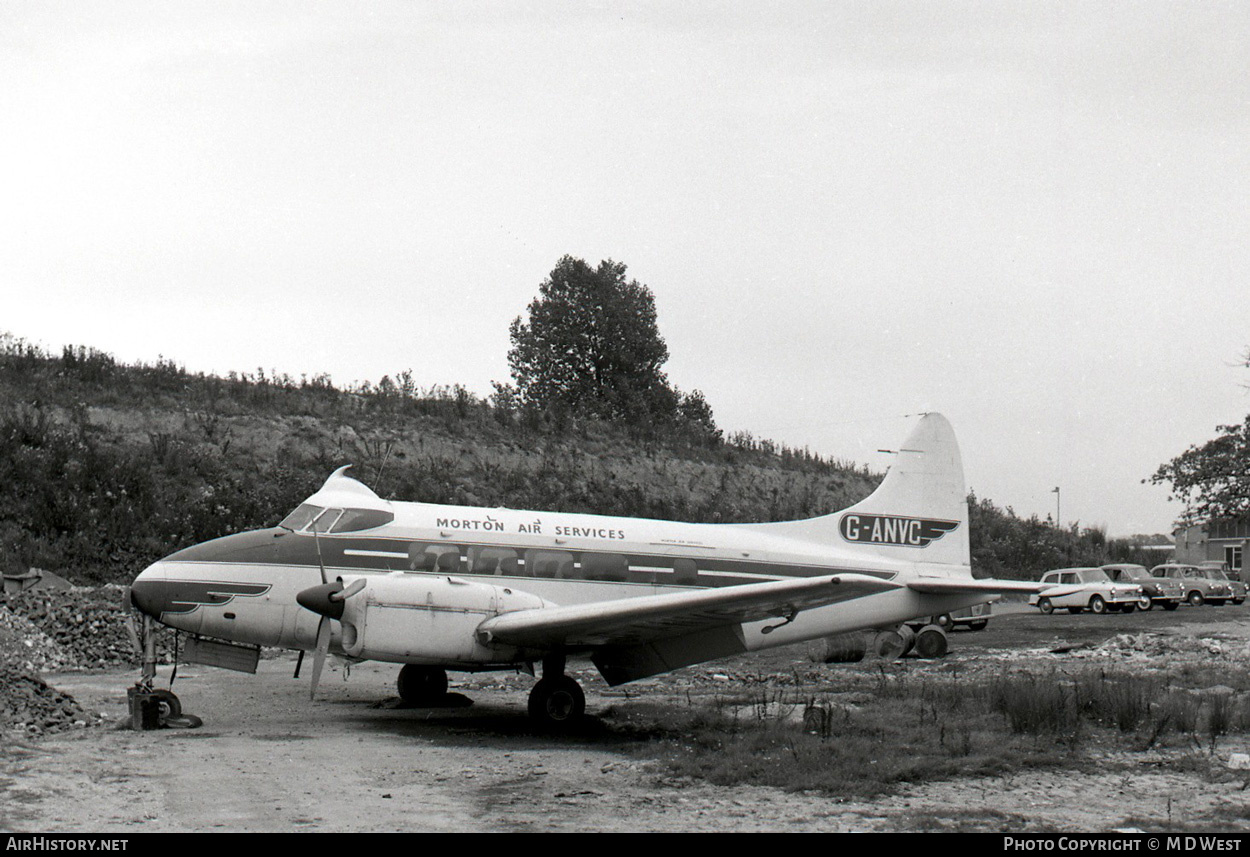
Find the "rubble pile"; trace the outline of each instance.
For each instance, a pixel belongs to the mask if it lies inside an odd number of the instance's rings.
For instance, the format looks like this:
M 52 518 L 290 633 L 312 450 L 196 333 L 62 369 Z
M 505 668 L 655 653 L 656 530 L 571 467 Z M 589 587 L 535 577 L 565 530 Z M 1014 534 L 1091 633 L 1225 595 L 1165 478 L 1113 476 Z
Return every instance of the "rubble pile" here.
M 0 662 L 30 673 L 65 670 L 73 665 L 72 657 L 54 640 L 44 633 L 27 618 L 4 608 L 0 608 Z
M 1153 659 L 1167 658 L 1185 660 L 1189 659 L 1208 660 L 1213 656 L 1222 656 L 1232 658 L 1250 658 L 1250 646 L 1244 641 L 1225 640 L 1208 637 L 1144 632 L 1139 634 L 1121 634 L 1090 650 L 1096 654 L 1117 657 L 1143 657 Z
M 10 664 L 0 662 L 0 732 L 19 732 L 32 737 L 82 727 L 95 722 L 97 718 L 86 713 L 72 697 L 49 686 L 38 678 Z
M 122 607 L 126 587 L 110 585 L 94 588 L 47 589 L 41 588 L 5 596 L 0 603 L 0 613 L 5 608 L 27 623 L 59 649 L 55 664 L 33 664 L 36 670 L 97 669 L 124 666 L 134 663 L 134 650 L 126 624 L 128 611 Z M 0 640 L 0 654 L 7 663 L 23 663 L 22 652 Z M 26 649 L 40 645 L 34 641 Z

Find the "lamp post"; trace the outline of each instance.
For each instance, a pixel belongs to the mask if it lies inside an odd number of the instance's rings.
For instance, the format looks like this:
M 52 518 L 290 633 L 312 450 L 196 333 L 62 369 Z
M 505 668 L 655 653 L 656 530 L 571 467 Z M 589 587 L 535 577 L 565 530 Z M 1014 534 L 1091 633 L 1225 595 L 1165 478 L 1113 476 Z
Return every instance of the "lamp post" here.
M 1055 522 L 1056 528 L 1061 528 L 1060 501 L 1060 489 L 1057 485 L 1052 492 L 1056 494 L 1056 517 Z

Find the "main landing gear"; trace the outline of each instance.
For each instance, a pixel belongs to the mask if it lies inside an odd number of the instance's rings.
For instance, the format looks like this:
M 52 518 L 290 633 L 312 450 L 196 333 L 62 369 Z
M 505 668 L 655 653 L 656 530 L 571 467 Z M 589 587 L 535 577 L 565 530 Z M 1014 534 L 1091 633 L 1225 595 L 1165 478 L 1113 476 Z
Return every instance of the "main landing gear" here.
M 575 727 L 583 718 L 585 711 L 585 696 L 578 683 L 565 674 L 566 661 L 562 654 L 544 659 L 541 678 L 531 690 L 528 701 L 528 712 L 535 725 L 545 730 L 562 731 Z M 449 704 L 448 681 L 446 671 L 438 667 L 409 664 L 403 666 L 398 674 L 397 686 L 400 697 L 405 704 L 415 707 L 443 707 Z
M 401 668 L 397 681 L 397 686 L 400 697 L 407 704 L 418 707 L 435 707 L 444 703 L 447 696 L 448 680 L 446 671 L 441 668 L 411 664 L 407 664 Z
M 578 724 L 585 714 L 585 696 L 577 682 L 564 674 L 566 660 L 562 654 L 544 659 L 542 677 L 531 690 L 528 702 L 528 713 L 540 728 L 555 730 L 567 729 Z

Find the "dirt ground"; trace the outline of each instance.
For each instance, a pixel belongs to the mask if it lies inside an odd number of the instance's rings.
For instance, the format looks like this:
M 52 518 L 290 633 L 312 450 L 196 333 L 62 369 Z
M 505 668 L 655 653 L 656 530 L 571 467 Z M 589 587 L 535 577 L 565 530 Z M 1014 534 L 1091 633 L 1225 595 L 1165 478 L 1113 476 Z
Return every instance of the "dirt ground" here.
M 1107 773 L 1037 772 L 907 786 L 893 796 L 853 802 L 759 787 L 719 787 L 669 776 L 663 767 L 602 738 L 541 736 L 531 731 L 525 712 L 528 676 L 453 676 L 452 690 L 465 705 L 438 709 L 402 708 L 395 697 L 393 665 L 328 666 L 315 702 L 308 701 L 308 679 L 292 680 L 294 657 L 265 659 L 255 677 L 203 667 L 180 666 L 174 686 L 186 710 L 204 719 L 202 729 L 135 732 L 118 726 L 127 721 L 125 691 L 136 675 L 127 671 L 51 674 L 44 678 L 105 718 L 103 725 L 26 743 L 7 743 L 0 752 L 0 830 L 18 832 L 351 831 L 780 831 L 827 832 L 964 829 L 1106 831 L 1124 827 L 1130 818 L 1186 820 L 1250 818 L 1250 789 L 1235 777 L 1212 783 L 1209 777 L 1163 770 L 1149 754 L 1135 754 L 1134 765 L 1109 764 Z M 907 661 L 912 669 L 996 669 L 1058 658 L 1098 659 L 1117 635 L 1150 634 L 1194 643 L 1191 650 L 1213 645 L 1250 656 L 1249 605 L 1127 615 L 1043 617 L 1023 606 L 999 611 L 986 632 L 952 634 L 952 652 L 942 661 Z M 712 664 L 610 691 L 590 668 L 570 671 L 584 684 L 590 714 L 635 697 L 684 697 L 694 674 L 703 681 L 731 680 L 735 670 L 781 670 L 805 659 L 806 649 L 796 647 L 759 659 Z M 1227 757 L 1248 748 L 1231 743 L 1219 749 Z

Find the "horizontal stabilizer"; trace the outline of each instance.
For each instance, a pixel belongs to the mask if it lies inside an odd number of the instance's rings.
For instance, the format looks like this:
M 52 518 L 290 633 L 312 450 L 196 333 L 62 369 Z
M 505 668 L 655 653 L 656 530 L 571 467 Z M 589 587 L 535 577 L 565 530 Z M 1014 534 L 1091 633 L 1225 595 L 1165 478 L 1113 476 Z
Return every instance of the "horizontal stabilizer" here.
M 992 579 L 945 579 L 925 578 L 920 580 L 910 581 L 906 584 L 908 588 L 918 593 L 927 594 L 943 595 L 973 593 L 997 594 L 1018 593 L 1029 594 L 1041 591 L 1044 587 L 1040 583 L 1023 581 L 1008 581 Z

